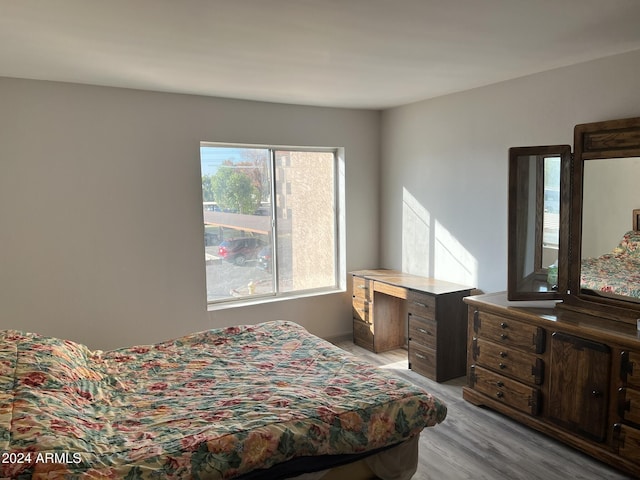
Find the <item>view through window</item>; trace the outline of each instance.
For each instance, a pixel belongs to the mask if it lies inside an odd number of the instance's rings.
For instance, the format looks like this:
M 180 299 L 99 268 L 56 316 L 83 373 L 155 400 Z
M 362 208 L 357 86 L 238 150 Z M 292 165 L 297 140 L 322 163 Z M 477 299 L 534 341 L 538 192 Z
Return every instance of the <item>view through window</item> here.
M 337 244 L 336 151 L 237 146 L 224 146 L 208 143 L 201 143 L 201 163 L 207 294 L 208 303 L 251 297 L 270 296 L 320 289 L 328 289 L 337 287 Z
M 560 156 L 553 156 L 551 157 L 545 157 L 543 166 L 544 170 L 544 203 L 543 216 L 542 267 L 557 266 L 559 243 L 560 207 Z

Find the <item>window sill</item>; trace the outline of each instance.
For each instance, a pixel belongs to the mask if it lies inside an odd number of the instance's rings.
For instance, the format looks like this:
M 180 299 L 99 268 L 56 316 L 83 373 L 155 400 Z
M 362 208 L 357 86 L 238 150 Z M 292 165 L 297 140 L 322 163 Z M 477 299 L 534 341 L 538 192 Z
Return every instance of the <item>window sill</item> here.
M 301 293 L 293 293 L 289 295 L 248 297 L 245 299 L 239 299 L 207 304 L 207 311 L 217 311 L 235 308 L 245 307 L 285 301 L 296 300 L 312 297 L 340 294 L 346 292 L 346 289 L 334 288 L 329 289 L 317 290 Z

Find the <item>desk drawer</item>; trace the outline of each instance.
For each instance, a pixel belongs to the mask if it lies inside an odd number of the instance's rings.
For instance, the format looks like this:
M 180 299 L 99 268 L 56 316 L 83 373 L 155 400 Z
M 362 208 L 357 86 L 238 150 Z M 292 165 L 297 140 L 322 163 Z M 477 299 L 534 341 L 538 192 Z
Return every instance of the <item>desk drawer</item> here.
M 410 340 L 408 348 L 409 358 L 409 368 L 414 371 L 434 380 L 436 379 L 436 351 Z
M 370 280 L 356 276 L 352 276 L 353 282 L 353 298 L 356 298 L 365 301 L 371 300 L 371 289 L 370 291 L 371 282 Z
M 353 323 L 353 329 L 354 343 L 358 345 L 371 351 L 374 351 L 374 334 L 373 325 L 361 321 L 354 318 Z
M 352 304 L 352 308 L 353 318 L 362 322 L 368 323 L 372 323 L 371 320 L 372 303 L 368 301 L 361 299 L 357 298 L 353 298 Z
M 410 313 L 408 316 L 409 320 L 409 340 L 428 347 L 434 349 L 436 348 L 437 341 L 437 321 L 425 319 Z
M 409 291 L 407 295 L 407 309 L 409 313 L 424 318 L 424 319 L 435 320 L 436 316 L 436 297 L 415 291 Z
M 373 291 L 382 293 L 386 295 L 400 299 L 407 299 L 407 289 L 401 286 L 396 285 L 383 282 L 379 281 L 373 281 Z

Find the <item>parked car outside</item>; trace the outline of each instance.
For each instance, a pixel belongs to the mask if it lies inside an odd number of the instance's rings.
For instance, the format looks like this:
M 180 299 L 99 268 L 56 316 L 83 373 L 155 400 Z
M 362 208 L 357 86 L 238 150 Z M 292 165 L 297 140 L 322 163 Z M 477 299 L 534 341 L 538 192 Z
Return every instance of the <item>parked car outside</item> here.
M 258 252 L 264 247 L 265 242 L 258 238 L 254 237 L 242 237 L 240 238 L 225 240 L 218 246 L 218 255 L 225 260 L 240 266 L 244 265 L 247 260 L 255 259 Z
M 220 241 L 219 240 L 219 235 L 216 233 L 210 232 L 205 229 L 204 237 L 205 239 L 205 246 L 214 246 L 219 245 Z
M 267 245 L 261 249 L 258 253 L 257 258 L 257 267 L 268 272 L 271 272 L 272 264 L 272 254 L 271 245 Z

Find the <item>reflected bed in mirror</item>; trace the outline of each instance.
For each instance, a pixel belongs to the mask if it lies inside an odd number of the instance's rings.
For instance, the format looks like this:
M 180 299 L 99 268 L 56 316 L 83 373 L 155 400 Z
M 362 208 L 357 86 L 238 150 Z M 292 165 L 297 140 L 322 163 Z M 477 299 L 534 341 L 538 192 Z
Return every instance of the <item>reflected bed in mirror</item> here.
M 580 282 L 581 290 L 584 294 L 610 297 L 616 299 L 640 302 L 640 210 L 636 209 L 633 210 L 631 230 L 624 234 L 615 248 L 599 256 L 589 256 L 590 252 L 599 251 L 598 239 L 591 235 L 590 227 L 597 222 L 593 221 L 598 216 L 594 214 L 593 208 L 587 208 L 588 203 L 585 198 L 584 206 L 583 239 L 583 257 L 581 263 L 581 273 Z M 594 172 L 585 167 L 585 185 L 588 185 L 587 179 L 592 179 Z M 606 199 L 611 197 L 604 196 L 600 203 L 608 203 Z M 611 226 L 611 231 L 615 231 L 615 227 Z

